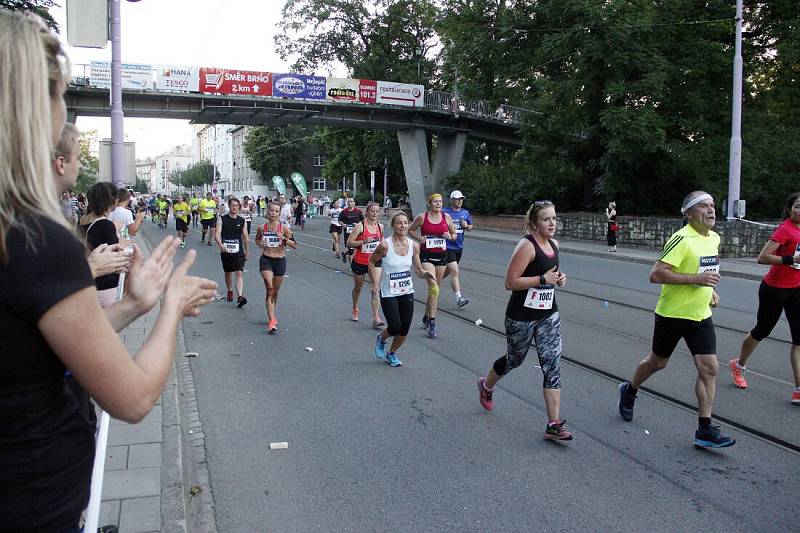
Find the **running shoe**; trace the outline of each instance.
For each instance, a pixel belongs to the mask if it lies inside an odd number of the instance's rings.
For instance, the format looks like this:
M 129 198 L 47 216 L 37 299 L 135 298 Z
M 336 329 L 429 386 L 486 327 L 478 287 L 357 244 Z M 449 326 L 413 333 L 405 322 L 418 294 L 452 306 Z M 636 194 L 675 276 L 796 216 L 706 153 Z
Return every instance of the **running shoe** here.
M 458 307 L 462 307 L 466 306 L 469 302 L 470 301 L 466 298 L 462 296 L 463 297 L 459 297 L 457 301 L 457 305 Z
M 722 448 L 734 445 L 736 441 L 733 438 L 721 435 L 720 428 L 719 426 L 710 426 L 706 429 L 698 429 L 695 434 L 694 445 L 703 448 Z
M 565 429 L 566 420 L 559 420 L 558 422 L 548 423 L 544 436 L 545 439 L 550 440 L 564 440 L 568 441 L 573 439 L 573 434 Z
M 383 340 L 381 335 L 379 333 L 376 340 L 374 352 L 375 356 L 380 359 L 386 358 L 386 351 L 385 353 L 386 342 Z
M 227 293 L 226 299 L 228 302 L 232 302 L 233 300 L 233 291 L 228 290 Z
M 795 405 L 800 405 L 800 390 L 795 389 L 792 394 L 791 399 L 791 403 Z
M 374 319 L 372 323 L 372 327 L 376 329 L 382 329 L 385 325 L 385 324 L 382 320 L 378 319 Z
M 743 389 L 747 388 L 747 382 L 744 376 L 745 370 L 746 369 L 737 367 L 738 359 L 733 359 L 729 361 L 729 366 L 731 374 L 732 379 L 736 387 Z
M 492 397 L 494 389 L 487 389 L 485 385 L 486 377 L 480 377 L 477 382 L 479 390 L 479 401 L 482 406 L 485 410 L 490 411 L 493 409 L 493 401 Z
M 354 309 L 353 307 L 351 319 L 353 321 L 358 321 L 359 319 L 359 311 L 357 307 L 355 307 Z
M 277 320 L 275 319 L 270 319 L 268 323 L 267 328 L 269 334 L 273 334 L 277 333 Z
M 436 338 L 437 335 L 435 321 L 434 319 L 429 319 L 427 331 L 427 334 L 428 338 Z
M 385 359 L 387 363 L 388 364 L 393 367 L 397 367 L 402 366 L 401 362 L 397 357 L 394 352 L 390 352 L 386 355 Z
M 346 252 L 342 252 L 341 254 L 341 258 L 344 264 L 345 263 L 346 265 L 347 261 L 347 254 Z
M 427 316 L 423 316 L 422 320 L 422 324 L 424 329 L 427 330 L 430 328 L 430 320 Z
M 207 243 L 208 246 L 212 246 L 212 242 L 209 240 Z
M 180 248 L 185 248 L 186 242 L 185 244 L 185 240 L 182 240 L 181 245 L 180 243 Z
M 240 308 L 247 304 L 247 300 L 245 297 L 241 296 L 239 296 L 237 300 L 237 308 Z
M 619 386 L 619 397 L 618 406 L 619 412 L 622 418 L 627 421 L 632 421 L 634 412 L 633 414 L 634 403 L 637 396 L 628 394 L 628 390 L 631 385 L 629 381 L 624 381 Z

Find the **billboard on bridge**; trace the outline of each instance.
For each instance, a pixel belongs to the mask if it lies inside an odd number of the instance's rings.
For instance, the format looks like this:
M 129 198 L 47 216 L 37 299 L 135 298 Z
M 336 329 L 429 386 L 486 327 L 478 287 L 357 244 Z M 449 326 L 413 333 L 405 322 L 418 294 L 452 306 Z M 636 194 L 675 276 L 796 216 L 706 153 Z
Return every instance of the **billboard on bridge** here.
M 147 64 L 121 63 L 121 83 L 123 89 L 148 89 L 152 88 L 152 66 Z M 111 87 L 111 63 L 104 61 L 91 61 L 90 66 L 90 85 L 94 87 L 103 88 L 107 89 Z
M 199 91 L 208 94 L 232 94 L 241 95 L 272 96 L 272 73 L 219 68 L 201 67 L 199 71 Z
M 195 92 L 199 92 L 199 68 L 195 67 L 158 65 L 155 69 L 156 73 L 155 89 L 160 90 L 174 90 Z
M 272 96 L 277 97 L 295 99 L 326 100 L 326 77 L 299 74 L 273 73 Z
M 420 85 L 408 84 L 395 82 L 377 81 L 377 86 L 376 103 L 382 104 L 419 107 L 423 107 L 424 101 L 424 86 Z
M 360 80 L 356 79 L 342 78 L 333 78 L 329 77 L 327 80 L 327 99 L 331 101 L 347 103 L 354 103 L 359 102 L 359 86 Z

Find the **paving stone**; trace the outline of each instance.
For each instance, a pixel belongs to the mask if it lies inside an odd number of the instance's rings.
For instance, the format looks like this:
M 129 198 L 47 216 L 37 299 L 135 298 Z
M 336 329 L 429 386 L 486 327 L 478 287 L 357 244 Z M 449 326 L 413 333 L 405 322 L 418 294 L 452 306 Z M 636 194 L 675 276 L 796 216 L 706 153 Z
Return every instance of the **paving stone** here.
M 146 467 L 132 469 L 107 471 L 104 476 L 102 500 L 111 500 L 137 498 L 160 495 L 160 467 Z
M 133 425 L 120 425 L 115 427 L 109 431 L 108 446 L 160 442 L 162 438 L 161 422 L 154 422 L 152 423 L 141 423 Z
M 145 533 L 159 530 L 161 518 L 160 507 L 160 496 L 124 500 L 122 503 L 119 528 L 120 533 Z
M 106 448 L 105 471 L 125 469 L 127 467 L 128 459 L 128 446 L 110 446 Z
M 161 463 L 161 443 L 152 443 L 150 444 L 138 444 L 129 446 L 128 464 L 128 468 L 156 467 L 160 467 Z
M 121 504 L 121 500 L 111 500 L 109 501 L 102 501 L 98 518 L 98 526 L 113 525 L 118 525 L 119 521 Z

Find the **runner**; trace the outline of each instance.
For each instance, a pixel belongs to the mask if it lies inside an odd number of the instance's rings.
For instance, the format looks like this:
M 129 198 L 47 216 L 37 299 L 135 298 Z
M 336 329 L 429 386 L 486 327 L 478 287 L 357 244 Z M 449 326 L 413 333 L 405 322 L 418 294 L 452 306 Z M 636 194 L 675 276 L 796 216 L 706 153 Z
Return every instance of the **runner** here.
M 151 217 L 151 223 L 158 223 L 159 219 L 158 216 L 158 212 L 161 195 L 157 194 L 155 197 L 151 197 L 148 202 L 148 209 L 150 213 Z
M 469 300 L 461 295 L 461 290 L 458 264 L 463 253 L 464 232 L 473 230 L 473 222 L 470 214 L 468 210 L 462 207 L 465 196 L 458 190 L 453 190 L 450 195 L 450 206 L 441 210 L 451 217 L 456 234 L 456 240 L 452 241 L 448 240 L 446 244 L 447 248 L 446 269 L 443 277 L 451 276 L 451 286 L 456 298 L 456 306 L 462 307 L 468 304 Z
M 351 269 L 353 273 L 354 285 L 352 292 L 352 321 L 358 321 L 359 317 L 358 304 L 365 277 L 368 271 L 369 258 L 383 239 L 383 226 L 378 221 L 380 210 L 378 203 L 370 202 L 366 207 L 367 218 L 356 225 L 345 245 L 356 249 L 351 265 Z M 379 329 L 385 325 L 381 319 L 378 311 L 379 303 L 378 285 L 374 284 L 371 288 L 371 300 L 373 316 L 372 326 Z M 374 265 L 376 269 L 376 278 L 380 278 L 380 260 Z
M 715 288 L 720 279 L 718 253 L 719 235 L 710 229 L 715 226 L 715 209 L 713 197 L 703 191 L 694 191 L 684 199 L 681 211 L 688 218 L 688 224 L 673 234 L 665 245 L 664 251 L 650 272 L 650 282 L 663 284 L 655 312 L 655 321 L 651 353 L 639 364 L 631 380 L 622 382 L 619 387 L 618 408 L 622 419 L 632 421 L 636 394 L 644 382 L 656 372 L 666 367 L 670 357 L 680 339 L 684 339 L 691 353 L 698 373 L 695 386 L 698 402 L 699 426 L 695 434 L 694 446 L 706 448 L 719 448 L 734 445 L 736 440 L 721 434 L 719 426 L 711 426 L 711 416 L 715 392 L 715 380 L 718 369 L 715 332 L 710 309 L 720 303 Z
M 392 368 L 403 365 L 396 354 L 405 341 L 413 318 L 414 298 L 414 290 L 411 270 L 412 266 L 418 275 L 427 281 L 429 287 L 436 285 L 435 274 L 424 270 L 420 262 L 419 245 L 407 237 L 409 224 L 407 216 L 400 211 L 392 219 L 393 235 L 380 243 L 369 259 L 369 270 L 372 287 L 380 287 L 380 300 L 382 309 L 388 325 L 377 336 L 374 351 L 375 357 L 384 359 Z M 389 352 L 386 352 L 386 343 L 389 337 L 393 337 Z
M 426 304 L 426 312 L 423 318 L 423 326 L 427 331 L 428 338 L 433 338 L 437 336 L 435 320 L 438 304 L 439 285 L 443 279 L 446 268 L 447 250 L 446 244 L 447 240 L 456 240 L 456 234 L 453 222 L 449 215 L 441 211 L 443 202 L 441 194 L 435 193 L 428 198 L 428 210 L 415 218 L 409 229 L 409 235 L 416 238 L 415 232 L 419 227 L 421 235 L 418 239 L 420 243 L 420 257 L 423 269 L 435 273 L 437 283 L 429 287 Z
M 244 196 L 240 210 L 240 214 L 245 221 L 246 225 L 247 235 L 249 236 L 251 229 L 253 213 L 252 208 L 252 203 L 249 196 Z
M 257 202 L 258 208 L 258 215 L 259 217 L 267 215 L 266 214 L 267 200 L 259 195 L 258 204 Z
M 790 362 L 793 373 L 794 387 L 791 397 L 791 404 L 800 405 L 800 193 L 794 193 L 788 197 L 784 210 L 785 221 L 777 228 L 763 248 L 758 258 L 758 263 L 773 265 L 759 286 L 759 303 L 756 325 L 742 342 L 739 358 L 728 362 L 734 384 L 741 389 L 747 388 L 747 382 L 744 375 L 746 362 L 760 342 L 772 332 L 783 311 L 789 324 L 792 340 L 790 351 Z
M 192 226 L 196 228 L 198 226 L 199 210 L 198 212 L 200 200 L 197 196 L 197 192 L 193 192 L 191 197 L 189 201 L 189 205 L 191 210 L 191 220 Z
M 332 238 L 333 242 L 332 250 L 336 258 L 340 258 L 339 243 L 340 236 L 342 229 L 341 223 L 339 219 L 342 211 L 336 204 L 332 204 L 328 211 L 331 222 L 329 228 L 329 232 Z
M 200 199 L 198 210 L 200 214 L 202 228 L 201 243 L 206 242 L 206 234 L 211 227 L 215 229 L 212 233 L 216 231 L 216 215 L 217 203 L 213 200 L 211 192 L 208 192 L 205 199 Z M 212 236 L 209 234 L 207 243 L 209 247 L 212 245 Z
M 278 200 L 280 207 L 279 221 L 284 225 L 291 228 L 292 208 L 284 194 L 279 194 Z
M 356 206 L 355 198 L 349 197 L 346 202 L 346 208 L 343 209 L 339 215 L 339 220 L 342 226 L 343 232 L 343 241 L 345 244 L 345 250 L 342 251 L 341 255 L 342 261 L 346 264 L 349 256 L 351 256 L 354 252 L 353 248 L 348 247 L 346 244 L 352 232 L 354 231 L 356 224 L 364 220 L 363 214 Z
M 281 208 L 281 204 L 272 201 L 267 207 L 267 222 L 258 228 L 256 234 L 256 244 L 263 250 L 259 263 L 259 268 L 265 284 L 266 294 L 267 326 L 268 333 L 273 334 L 277 333 L 276 305 L 280 288 L 282 284 L 286 269 L 285 249 L 286 245 L 295 250 L 297 246 L 290 228 L 279 220 Z
M 220 217 L 220 222 L 215 229 L 215 242 L 220 251 L 221 260 L 224 272 L 227 291 L 226 299 L 229 303 L 233 301 L 233 279 L 234 273 L 236 278 L 235 284 L 237 296 L 237 307 L 240 308 L 247 304 L 247 300 L 244 296 L 243 269 L 249 254 L 249 238 L 246 232 L 246 226 L 244 218 L 239 216 L 240 203 L 237 198 L 233 197 L 228 200 L 229 213 Z
M 170 203 L 167 199 L 166 195 L 163 195 L 158 203 L 159 215 L 159 227 L 163 229 L 167 228 L 167 223 Z
M 173 207 L 173 212 L 175 220 L 177 236 L 181 241 L 180 248 L 185 248 L 185 241 L 189 230 L 190 204 L 186 204 L 184 197 L 178 194 L 177 201 Z
M 548 422 L 544 435 L 545 440 L 572 440 L 573 434 L 565 429 L 565 420 L 560 418 L 560 400 L 561 380 L 560 363 L 562 348 L 559 314 L 556 301 L 555 288 L 565 286 L 567 278 L 559 269 L 559 243 L 554 238 L 557 218 L 554 204 L 548 201 L 537 201 L 532 204 L 527 213 L 527 234 L 517 245 L 508 264 L 505 280 L 506 288 L 512 291 L 506 310 L 505 321 L 507 353 L 495 361 L 487 376 L 478 378 L 479 400 L 484 409 L 490 411 L 494 408 L 492 397 L 495 385 L 503 376 L 524 362 L 532 342 L 536 348 L 540 367 L 544 376 L 543 393 Z

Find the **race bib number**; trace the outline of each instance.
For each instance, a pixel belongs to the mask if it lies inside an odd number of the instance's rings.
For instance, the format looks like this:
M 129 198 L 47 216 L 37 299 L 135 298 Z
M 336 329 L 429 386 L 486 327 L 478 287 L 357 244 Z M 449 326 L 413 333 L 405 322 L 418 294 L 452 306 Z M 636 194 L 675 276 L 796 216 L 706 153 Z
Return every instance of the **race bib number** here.
M 712 272 L 719 273 L 720 270 L 719 259 L 717 256 L 701 256 L 699 259 L 699 264 L 697 273 Z
M 800 263 L 794 263 L 790 266 L 795 269 L 800 270 Z M 800 254 L 800 244 L 799 242 L 796 246 L 795 255 Z
M 403 272 L 389 273 L 389 291 L 392 296 L 404 295 L 413 292 L 413 285 L 410 271 L 405 271 Z
M 444 249 L 446 246 L 446 242 L 444 237 L 437 236 L 437 237 L 430 236 L 426 236 L 425 245 L 426 243 L 426 249 Z
M 462 225 L 461 220 L 454 220 L 453 223 L 455 230 L 457 234 L 462 234 L 464 233 L 464 229 Z
M 375 241 L 364 243 L 361 248 L 362 252 L 368 254 L 372 254 L 376 249 L 379 244 L 379 241 L 375 240 Z
M 348 233 L 352 233 L 354 229 L 355 225 L 353 224 L 347 224 L 345 228 L 345 231 Z
M 331 216 L 331 220 L 334 225 L 338 225 L 339 223 L 339 214 L 334 214 L 332 215 Z
M 213 215 L 215 212 L 215 208 L 213 207 L 206 207 L 205 213 Z
M 183 217 L 185 214 L 186 213 L 182 210 L 179 210 L 175 211 L 175 216 L 178 217 Z
M 223 243 L 225 249 L 227 253 L 238 253 L 240 248 L 238 240 L 224 240 Z
M 264 235 L 265 246 L 272 248 L 281 246 L 282 242 L 281 238 L 280 238 L 276 232 L 266 232 Z
M 527 293 L 526 298 L 523 305 L 528 308 L 540 310 L 547 310 L 552 309 L 554 298 L 555 288 L 551 285 L 545 285 L 543 286 L 530 288 Z

